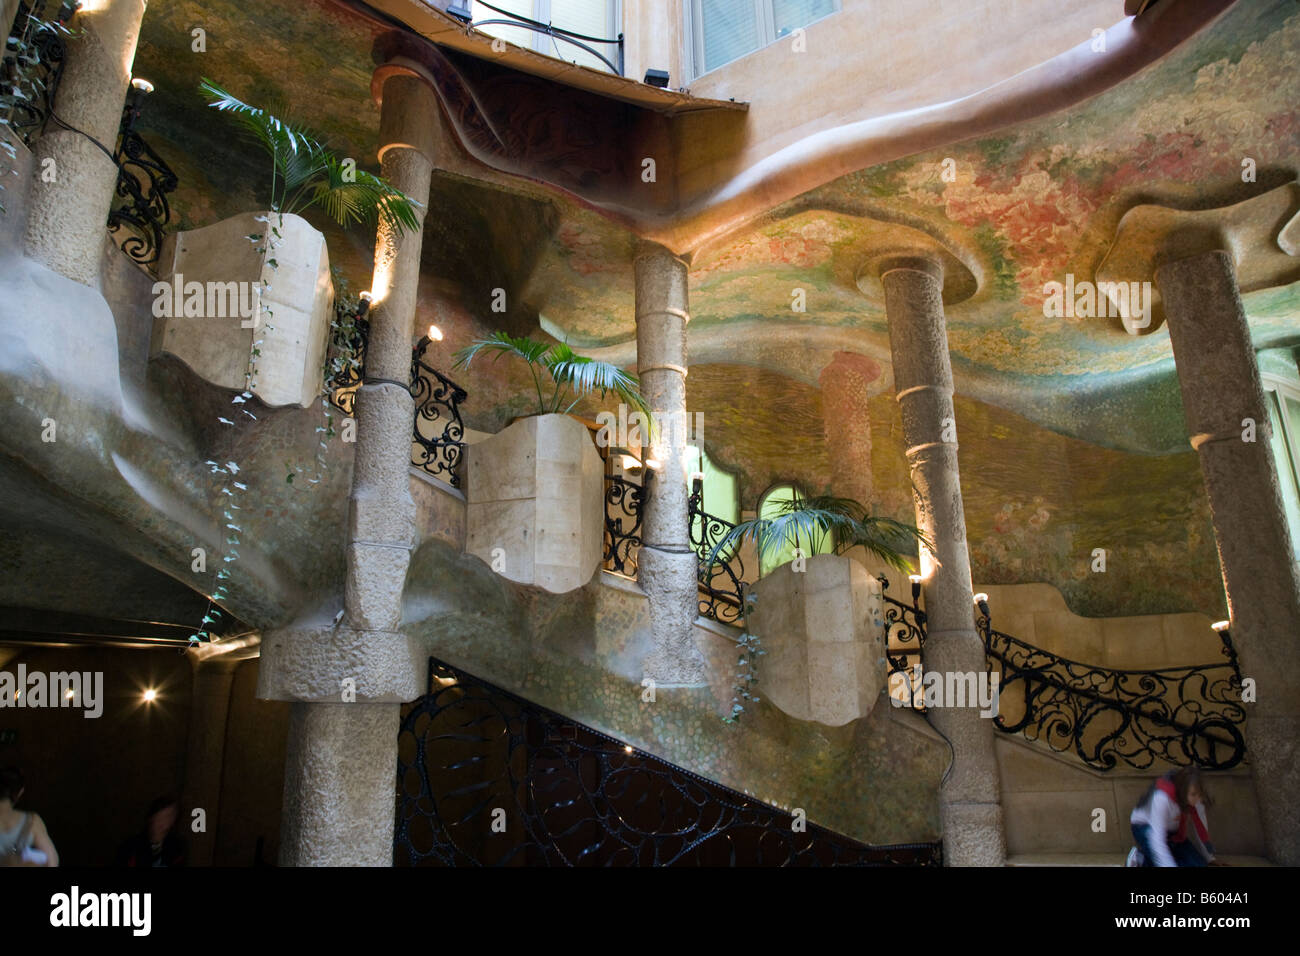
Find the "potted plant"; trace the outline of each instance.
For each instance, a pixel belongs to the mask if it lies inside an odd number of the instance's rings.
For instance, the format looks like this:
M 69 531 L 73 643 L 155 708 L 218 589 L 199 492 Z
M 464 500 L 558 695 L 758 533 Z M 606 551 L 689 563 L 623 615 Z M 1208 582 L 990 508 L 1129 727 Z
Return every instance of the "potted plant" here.
M 588 426 L 568 414 L 581 399 L 598 391 L 602 396 L 612 393 L 647 416 L 636 377 L 611 364 L 577 355 L 567 343 L 546 343 L 498 331 L 458 351 L 456 367 L 467 366 L 480 354 L 514 358 L 527 364 L 536 388 L 537 412 L 514 421 L 501 432 L 466 448 L 467 552 L 483 557 L 498 574 L 560 594 L 585 585 L 598 570 L 604 553 L 604 463 L 593 442 Z
M 418 227 L 417 202 L 348 159 L 341 159 L 302 125 L 241 101 L 206 78 L 199 87 L 211 106 L 231 118 L 241 132 L 267 155 L 269 178 L 265 191 L 270 205 L 265 211 L 243 214 L 206 227 L 169 236 L 160 259 L 160 273 L 168 278 L 154 284 L 156 326 L 153 351 L 174 354 L 209 382 L 243 391 L 245 400 L 256 393 L 267 405 L 310 405 L 320 394 L 334 292 L 324 236 L 299 215 L 308 208 L 319 208 L 341 225 L 381 221 L 400 232 Z
M 744 632 L 739 640 L 738 680 L 727 722 L 738 720 L 748 702 L 757 702 L 751 691 L 758 681 L 757 657 L 771 655 L 764 666 L 766 693 L 774 705 L 792 716 L 838 726 L 868 714 L 886 681 L 884 633 L 879 582 L 858 562 L 847 557 L 847 551 L 859 546 L 889 566 L 908 572 L 918 544 L 929 545 L 917 527 L 871 512 L 856 500 L 828 495 L 806 497 L 796 493 L 779 505 L 776 515 L 743 520 L 721 536 L 706 558 L 707 567 L 726 560 L 746 541 L 753 541 L 762 562 L 792 547 L 795 556 L 746 589 L 743 602 Z

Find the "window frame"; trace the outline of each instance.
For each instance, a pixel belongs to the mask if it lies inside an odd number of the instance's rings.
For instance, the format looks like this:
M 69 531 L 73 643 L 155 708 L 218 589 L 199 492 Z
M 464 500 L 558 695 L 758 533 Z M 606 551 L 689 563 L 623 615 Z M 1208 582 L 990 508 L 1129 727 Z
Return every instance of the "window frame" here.
M 1288 398 L 1300 405 L 1300 385 L 1281 377 L 1267 373 L 1261 373 L 1261 384 L 1265 393 L 1272 392 L 1276 403 L 1278 423 L 1282 433 L 1283 444 L 1289 455 L 1291 467 L 1291 480 L 1298 497 L 1300 497 L 1300 436 L 1292 433 L 1286 406 L 1282 399 Z M 1300 529 L 1295 529 L 1298 534 Z
M 691 82 L 717 70 L 724 68 L 766 48 L 790 35 L 776 36 L 774 0 L 752 0 L 760 35 L 759 44 L 755 49 L 710 69 L 705 69 L 704 33 L 703 24 L 703 0 L 683 0 L 685 12 L 683 60 L 688 81 Z M 832 0 L 833 8 L 830 12 L 799 27 L 804 29 L 842 12 L 842 0 Z
M 623 0 L 603 0 L 607 10 L 607 39 L 616 40 L 623 32 Z M 572 63 L 562 56 L 557 56 L 552 45 L 553 40 L 549 35 L 529 30 L 531 41 L 527 47 L 520 47 L 546 56 Z M 537 22 L 551 24 L 551 0 L 532 0 L 532 13 L 527 15 Z M 490 10 L 491 15 L 490 19 L 505 18 Z M 562 52 L 568 44 L 560 44 L 558 48 Z M 590 67 L 605 72 L 603 66 Z M 577 47 L 568 47 L 576 52 L 581 49 Z M 469 9 L 474 10 L 471 1 Z

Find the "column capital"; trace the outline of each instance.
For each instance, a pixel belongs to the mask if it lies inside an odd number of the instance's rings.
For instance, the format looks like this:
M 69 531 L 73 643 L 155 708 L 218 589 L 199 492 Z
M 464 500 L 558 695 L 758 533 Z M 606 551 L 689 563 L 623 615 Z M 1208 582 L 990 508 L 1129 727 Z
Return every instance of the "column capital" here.
M 979 275 L 967 263 L 965 256 L 938 239 L 911 227 L 891 226 L 891 241 L 868 251 L 856 274 L 856 284 L 867 300 L 881 307 L 884 303 L 883 281 L 886 275 L 902 271 L 921 274 L 935 281 L 940 288 L 943 305 L 949 306 L 968 300 L 978 292 L 981 284 Z
M 1136 205 L 1121 217 L 1113 243 L 1095 273 L 1099 296 L 1106 295 L 1125 329 L 1131 335 L 1151 334 L 1163 324 L 1166 318 L 1159 277 L 1164 265 L 1218 250 L 1228 254 L 1236 271 L 1239 292 L 1246 293 L 1288 284 L 1300 278 L 1300 183 L 1293 181 L 1237 203 L 1203 210 L 1184 210 L 1156 204 Z M 1148 307 L 1139 318 L 1129 291 L 1133 284 L 1148 284 L 1151 293 L 1144 297 Z

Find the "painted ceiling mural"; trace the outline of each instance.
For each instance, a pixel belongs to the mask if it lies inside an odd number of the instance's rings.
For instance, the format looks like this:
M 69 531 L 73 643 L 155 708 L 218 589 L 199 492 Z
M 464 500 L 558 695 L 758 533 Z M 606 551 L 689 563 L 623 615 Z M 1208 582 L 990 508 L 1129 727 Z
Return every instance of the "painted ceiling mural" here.
M 1198 610 L 1220 617 L 1222 593 L 1199 469 L 1188 447 L 1166 330 L 1130 338 L 1115 319 L 1046 317 L 1043 283 L 1092 277 L 1124 212 L 1139 202 L 1227 205 L 1295 178 L 1299 152 L 1300 7 L 1291 0 L 1241 0 L 1208 30 L 1121 86 L 1068 111 L 984 138 L 860 171 L 786 203 L 692 256 L 689 403 L 706 415 L 706 444 L 719 463 L 740 473 L 745 507 L 777 480 L 798 479 L 814 490 L 835 490 L 823 430 L 821 372 L 839 354 L 856 351 L 882 367 L 871 386 L 870 489 L 879 510 L 909 519 L 911 503 L 889 367 L 888 333 L 882 308 L 856 286 L 864 250 L 891 230 L 928 232 L 958 252 L 979 283 L 973 296 L 947 309 L 957 383 L 963 481 L 975 578 L 981 583 L 1052 581 L 1079 614 L 1100 615 Z M 259 206 L 263 159 L 204 109 L 195 88 L 206 75 L 255 103 L 281 104 L 372 170 L 379 115 L 368 97 L 374 27 L 321 0 L 289 6 L 260 0 L 177 0 L 149 11 L 136 68 L 158 85 L 140 127 L 180 174 L 176 221 L 189 229 Z M 451 370 L 453 350 L 496 326 L 524 333 L 542 328 L 629 365 L 635 360 L 630 234 L 583 206 L 438 175 L 431 198 L 419 324 L 437 323 L 446 335 L 430 357 L 471 391 L 465 411 L 470 427 L 494 431 L 527 409 L 528 373 L 503 363 Z M 1299 285 L 1248 295 L 1247 306 L 1259 346 L 1300 344 Z M 329 228 L 314 216 L 356 289 L 368 282 L 371 234 Z M 223 41 L 251 16 L 264 27 L 265 46 L 237 48 Z M 488 291 L 506 287 L 512 307 L 505 317 L 490 313 Z M 1086 560 L 1095 546 L 1110 549 L 1109 572 L 1094 576 Z M 205 27 L 209 52 L 191 54 L 192 27 Z M 1241 182 L 1242 159 L 1256 162 L 1256 183 Z M 806 310 L 791 308 L 801 288 Z

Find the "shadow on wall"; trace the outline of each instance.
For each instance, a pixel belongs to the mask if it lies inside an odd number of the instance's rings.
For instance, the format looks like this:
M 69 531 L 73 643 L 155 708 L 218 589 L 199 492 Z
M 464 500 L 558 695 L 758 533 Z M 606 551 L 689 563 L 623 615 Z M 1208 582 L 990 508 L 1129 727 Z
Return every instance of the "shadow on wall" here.
M 25 648 L 0 648 L 19 652 L 0 667 L 16 681 L 21 665 L 28 675 L 76 672 L 102 675 L 101 716 L 91 719 L 80 707 L 0 708 L 0 766 L 19 765 L 28 781 L 20 807 L 41 814 L 64 866 L 112 866 L 119 846 L 142 827 L 148 804 L 159 795 L 183 793 L 191 717 L 191 661 L 177 649 L 153 650 L 91 647 Z M 253 864 L 261 839 L 263 862 L 274 863 L 277 854 L 288 704 L 253 700 L 258 661 L 252 659 L 236 669 L 226 727 L 226 746 L 219 808 L 207 818 L 215 843 L 214 864 L 239 866 Z M 182 806 L 177 825 L 192 855 L 198 842 L 188 829 L 192 808 Z M 95 704 L 92 694 L 83 691 L 84 704 Z M 150 703 L 143 698 L 150 688 L 157 694 Z

